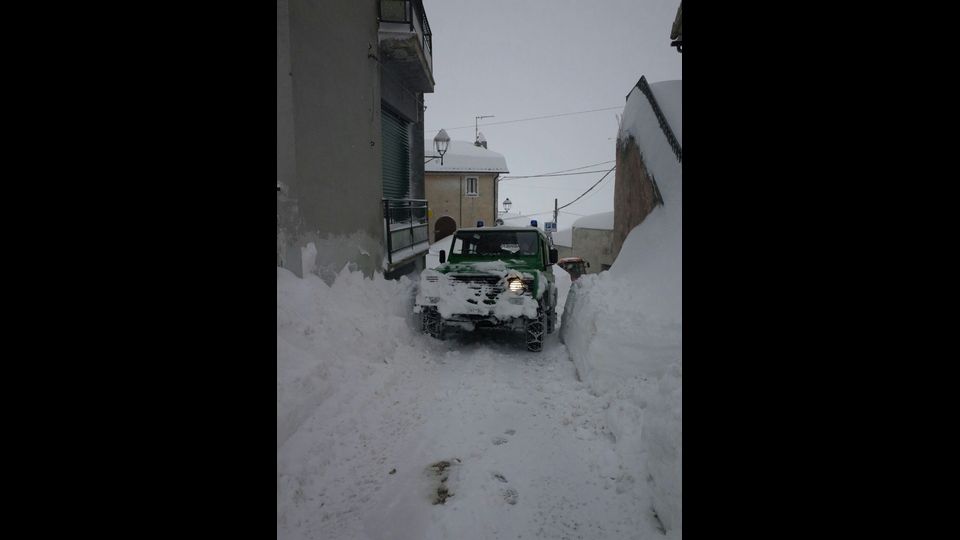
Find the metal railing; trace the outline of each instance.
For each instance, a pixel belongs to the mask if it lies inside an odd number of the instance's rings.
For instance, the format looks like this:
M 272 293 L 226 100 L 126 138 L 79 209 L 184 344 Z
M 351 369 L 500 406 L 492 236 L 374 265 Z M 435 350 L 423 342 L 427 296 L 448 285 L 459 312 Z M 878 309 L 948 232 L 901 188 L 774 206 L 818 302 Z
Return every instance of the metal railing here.
M 394 264 L 394 256 L 400 254 L 398 261 L 410 258 L 401 254 L 405 250 L 410 250 L 410 256 L 428 251 L 428 245 L 421 251 L 410 249 L 429 241 L 428 232 L 428 201 L 419 199 L 386 199 L 382 199 L 384 212 L 384 229 L 387 245 L 388 262 Z
M 682 163 L 682 149 L 680 144 L 673 133 L 648 84 L 644 76 L 642 76 L 635 86 L 641 90 L 647 98 L 652 107 L 655 114 L 659 122 L 660 126 L 666 137 L 678 160 Z
M 421 0 L 380 0 L 378 4 L 378 17 L 380 22 L 409 24 L 411 33 L 421 29 L 422 37 L 422 45 L 425 52 L 432 61 L 432 32 Z M 415 22 L 419 25 L 419 29 L 415 27 Z

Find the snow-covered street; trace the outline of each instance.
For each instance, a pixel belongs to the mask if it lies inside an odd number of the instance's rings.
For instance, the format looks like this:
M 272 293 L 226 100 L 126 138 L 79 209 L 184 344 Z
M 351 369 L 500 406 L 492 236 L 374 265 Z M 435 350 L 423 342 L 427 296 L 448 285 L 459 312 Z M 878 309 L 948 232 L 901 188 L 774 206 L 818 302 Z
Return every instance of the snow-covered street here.
M 632 141 L 656 175 L 659 203 L 627 236 L 611 269 L 574 280 L 555 264 L 549 266 L 557 286 L 558 331 L 546 336 L 542 352 L 527 352 L 524 334 L 492 330 L 453 334 L 441 341 L 424 334 L 413 308 L 420 276 L 387 280 L 378 271 L 367 277 L 354 265 L 320 275 L 305 265 L 302 279 L 282 267 L 277 271 L 277 537 L 285 539 L 657 539 L 680 540 L 682 531 L 682 170 L 647 98 L 635 88 L 625 110 L 618 141 Z M 428 268 L 439 264 L 439 250 L 449 246 L 450 238 L 436 241 L 425 260 Z M 681 93 L 678 81 L 655 84 L 651 91 Z M 669 107 L 664 114 L 679 123 L 679 111 Z
M 614 438 L 604 420 L 605 401 L 592 395 L 578 377 L 564 345 L 552 334 L 542 354 L 527 353 L 516 335 L 488 332 L 440 342 L 411 332 L 412 340 L 378 365 L 369 365 L 367 383 L 319 409 L 278 450 L 278 536 L 286 538 L 426 538 L 646 538 L 657 529 L 640 481 L 620 470 L 613 446 Z M 435 504 L 445 488 L 449 497 L 444 504 Z

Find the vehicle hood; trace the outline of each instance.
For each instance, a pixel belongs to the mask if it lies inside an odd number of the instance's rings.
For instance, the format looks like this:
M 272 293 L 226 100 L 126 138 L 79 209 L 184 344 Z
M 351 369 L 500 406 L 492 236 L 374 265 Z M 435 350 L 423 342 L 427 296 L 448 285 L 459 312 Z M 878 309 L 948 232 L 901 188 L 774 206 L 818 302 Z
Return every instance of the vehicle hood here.
M 445 263 L 432 271 L 449 276 L 496 276 L 503 280 L 515 276 L 528 281 L 533 280 L 532 292 L 534 298 L 539 299 L 547 287 L 546 281 L 547 279 L 542 270 L 529 261 L 521 259 L 507 259 L 509 260 L 477 261 L 459 261 L 455 263 Z M 427 270 L 421 276 L 426 276 L 432 270 Z

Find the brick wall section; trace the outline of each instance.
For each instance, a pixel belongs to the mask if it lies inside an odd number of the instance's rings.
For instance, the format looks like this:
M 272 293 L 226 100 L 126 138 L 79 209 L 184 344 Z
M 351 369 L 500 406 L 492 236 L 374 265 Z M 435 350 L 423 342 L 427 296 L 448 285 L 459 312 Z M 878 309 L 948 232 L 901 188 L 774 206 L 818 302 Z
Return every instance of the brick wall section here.
M 644 220 L 656 205 L 654 188 L 635 139 L 631 136 L 624 140 L 617 140 L 617 168 L 615 173 L 614 220 L 614 228 L 611 248 L 614 260 L 618 254 L 626 237 L 633 228 Z

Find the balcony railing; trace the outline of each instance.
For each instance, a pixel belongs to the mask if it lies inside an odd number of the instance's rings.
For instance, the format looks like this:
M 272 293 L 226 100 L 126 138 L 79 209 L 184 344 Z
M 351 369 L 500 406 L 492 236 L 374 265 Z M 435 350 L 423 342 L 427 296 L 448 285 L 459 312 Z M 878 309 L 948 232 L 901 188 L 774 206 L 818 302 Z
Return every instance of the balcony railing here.
M 408 24 L 411 32 L 416 32 L 422 36 L 421 42 L 424 51 L 432 66 L 432 32 L 421 0 L 380 0 L 378 7 L 378 14 L 380 22 L 387 23 L 397 23 Z
M 387 246 L 388 261 L 392 265 L 428 251 L 429 247 L 428 232 L 428 201 L 419 199 L 382 199 L 384 211 L 384 229 Z

